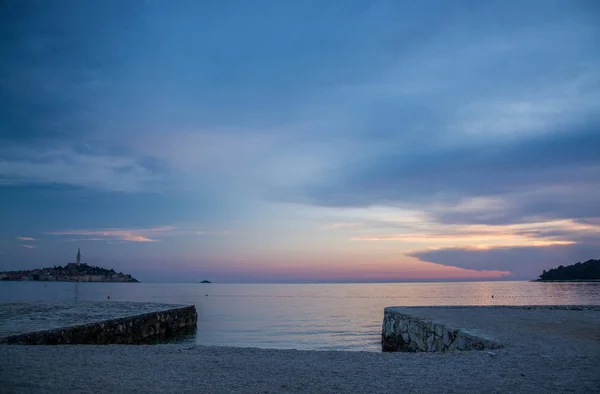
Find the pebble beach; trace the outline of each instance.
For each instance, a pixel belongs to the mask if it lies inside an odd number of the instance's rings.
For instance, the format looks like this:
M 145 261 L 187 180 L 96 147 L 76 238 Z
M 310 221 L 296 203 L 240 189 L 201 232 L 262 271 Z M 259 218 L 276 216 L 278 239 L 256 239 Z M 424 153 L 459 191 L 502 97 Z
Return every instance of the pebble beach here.
M 93 393 L 97 392 L 136 393 L 158 392 L 163 393 L 282 393 L 291 392 L 314 393 L 383 393 L 398 392 L 437 393 L 547 393 L 552 392 L 595 393 L 600 385 L 600 313 L 597 307 L 584 310 L 496 308 L 462 308 L 462 314 L 449 308 L 438 308 L 437 317 L 457 320 L 461 315 L 462 322 L 481 322 L 479 326 L 504 343 L 505 347 L 491 351 L 457 351 L 441 353 L 387 353 L 365 352 L 275 350 L 268 349 L 179 345 L 102 345 L 28 346 L 0 345 L 0 393 Z M 418 314 L 432 314 L 433 309 L 420 310 Z
M 518 349 L 500 349 L 492 357 L 486 352 L 457 352 L 441 354 L 421 353 L 393 353 L 275 350 L 192 346 L 186 347 L 172 345 L 144 346 L 109 345 L 105 346 L 0 346 L 0 357 L 3 361 L 0 369 L 1 393 L 90 393 L 94 392 L 133 393 L 159 392 L 164 393 L 287 393 L 379 393 L 402 392 L 435 393 L 548 393 L 553 392 L 594 393 L 600 385 L 600 354 L 598 346 L 574 352 L 561 344 L 525 353 Z

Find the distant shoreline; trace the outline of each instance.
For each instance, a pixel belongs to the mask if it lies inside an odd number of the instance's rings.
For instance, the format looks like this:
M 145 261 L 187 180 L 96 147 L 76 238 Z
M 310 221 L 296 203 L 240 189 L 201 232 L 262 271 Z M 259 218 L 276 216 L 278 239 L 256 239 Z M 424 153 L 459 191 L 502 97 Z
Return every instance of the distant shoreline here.
M 143 283 L 138 280 L 134 281 L 127 281 L 121 280 L 123 281 L 113 280 L 96 280 L 92 281 L 88 280 L 20 280 L 6 279 L 2 279 L 0 282 L 25 282 L 48 283 Z
M 136 283 L 139 281 L 131 276 L 131 275 L 97 266 L 93 266 L 83 263 L 70 263 L 65 266 L 57 266 L 30 270 L 8 271 L 0 272 L 0 280 L 18 282 L 22 281 L 41 282 L 76 282 L 123 283 Z
M 92 280 L 94 281 L 86 280 L 32 280 L 26 279 L 28 280 L 10 279 L 1 279 L 0 282 L 26 282 L 49 283 L 105 283 L 142 283 L 135 279 L 130 281 L 124 280 Z
M 538 280 L 533 280 L 530 282 L 600 282 L 600 279 L 581 279 L 561 280 L 544 280 L 536 279 Z

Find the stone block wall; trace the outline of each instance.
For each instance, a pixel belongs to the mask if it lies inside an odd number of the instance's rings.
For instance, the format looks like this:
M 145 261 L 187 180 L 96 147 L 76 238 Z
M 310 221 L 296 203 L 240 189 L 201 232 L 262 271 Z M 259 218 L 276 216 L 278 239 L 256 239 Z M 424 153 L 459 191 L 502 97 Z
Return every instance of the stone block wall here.
M 449 328 L 442 324 L 424 320 L 413 316 L 395 311 L 391 308 L 385 308 L 382 330 L 382 351 L 428 352 L 442 352 L 458 350 L 479 350 L 499 348 L 503 346 L 488 339 L 481 338 L 465 332 L 457 328 Z
M 195 306 L 182 307 L 127 317 L 80 325 L 50 330 L 34 332 L 11 336 L 0 339 L 0 343 L 11 344 L 40 345 L 80 344 L 135 344 L 150 343 L 161 340 L 165 340 L 180 334 L 189 332 L 195 329 L 197 322 L 197 314 Z

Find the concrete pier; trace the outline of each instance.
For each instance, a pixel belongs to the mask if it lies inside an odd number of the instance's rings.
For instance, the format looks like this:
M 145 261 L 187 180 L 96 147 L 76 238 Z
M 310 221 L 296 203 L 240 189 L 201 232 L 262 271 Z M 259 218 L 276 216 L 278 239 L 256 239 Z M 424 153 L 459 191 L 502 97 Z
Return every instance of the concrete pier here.
M 598 328 L 600 324 L 600 306 L 475 306 L 471 307 L 385 307 L 381 342 L 383 351 L 434 352 L 498 349 L 507 346 L 530 348 L 547 341 L 574 341 L 585 346 L 596 344 L 600 339 Z
M 168 339 L 183 333 L 193 332 L 197 323 L 197 313 L 194 306 L 123 302 L 79 302 L 75 303 L 0 303 L 0 344 L 52 345 L 61 344 L 132 344 L 149 343 Z

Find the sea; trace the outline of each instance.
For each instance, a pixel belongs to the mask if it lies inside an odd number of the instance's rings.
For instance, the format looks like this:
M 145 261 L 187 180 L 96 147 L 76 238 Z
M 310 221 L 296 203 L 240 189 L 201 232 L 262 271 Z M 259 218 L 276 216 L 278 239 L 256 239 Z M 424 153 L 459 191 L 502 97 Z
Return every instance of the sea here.
M 490 282 L 330 284 L 206 284 L 194 283 L 178 284 L 156 283 L 98 283 L 26 282 L 0 282 L 0 302 L 111 301 L 156 302 L 174 304 L 194 304 L 198 312 L 198 325 L 196 333 L 180 340 L 184 343 L 195 343 L 200 345 L 248 347 L 279 349 L 365 351 L 381 351 L 380 336 L 384 308 L 388 306 L 511 305 L 600 305 L 600 283 L 571 282 L 553 283 L 518 281 Z

